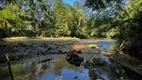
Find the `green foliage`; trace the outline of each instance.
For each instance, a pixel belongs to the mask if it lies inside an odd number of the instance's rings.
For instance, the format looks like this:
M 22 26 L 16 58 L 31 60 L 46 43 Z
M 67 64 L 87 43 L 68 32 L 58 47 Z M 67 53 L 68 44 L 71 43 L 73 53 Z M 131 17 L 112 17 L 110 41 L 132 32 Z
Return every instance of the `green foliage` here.
M 110 45 L 109 48 L 110 50 L 115 51 L 118 49 L 118 45 L 116 44 L 112 44 L 114 45 Z
M 114 28 L 113 28 L 108 31 L 106 35 L 108 36 L 106 37 L 114 38 L 118 38 L 120 36 L 120 32 L 118 31 L 120 31 L 118 27 Z
M 85 5 L 86 6 L 89 8 L 92 8 L 94 10 L 99 10 L 107 8 L 107 6 L 108 6 L 112 3 L 110 2 L 114 3 L 115 2 L 120 3 L 125 0 L 86 0 Z
M 1 17 L 0 18 L 0 27 L 2 28 L 1 33 L 1 38 L 8 37 L 6 36 L 7 34 L 10 36 L 37 36 L 56 37 L 65 36 L 78 37 L 82 38 L 84 37 L 88 37 L 88 33 L 89 31 L 86 24 L 86 16 L 85 12 L 81 9 L 80 8 L 71 6 L 63 3 L 62 1 L 58 0 L 53 0 L 35 1 L 36 2 L 32 1 L 34 0 L 28 1 L 22 0 L 24 1 L 16 1 L 18 2 L 13 4 L 13 1 L 9 1 L 9 5 L 8 3 L 0 12 L 0 16 L 3 16 Z M 6 29 L 10 29 L 11 30 L 6 30 Z
M 4 38 L 9 36 L 8 35 L 6 31 L 6 29 L 0 28 L 0 38 Z
M 92 14 L 93 13 L 93 14 L 90 19 L 89 17 L 88 24 L 89 29 L 91 29 L 91 33 L 90 31 L 91 36 L 96 36 L 101 35 L 106 36 L 111 38 L 115 38 L 119 40 L 120 42 L 125 41 L 126 41 L 124 45 L 123 43 L 123 50 L 133 55 L 136 54 L 137 56 L 141 56 L 141 50 L 139 47 L 141 46 L 142 34 L 142 14 L 142 0 L 130 0 L 126 1 L 121 0 L 100 0 L 94 1 L 90 0 L 86 0 L 85 6 L 86 5 L 91 11 L 93 8 Z M 113 50 L 114 50 L 118 47 L 114 45 L 113 44 L 110 48 Z M 96 2 L 98 1 L 103 1 L 102 3 Z M 101 5 L 105 5 L 105 7 L 101 7 Z M 100 4 L 100 7 L 96 7 L 99 6 Z M 134 45 L 137 44 L 139 45 Z M 106 3 L 104 2 L 106 1 Z M 127 46 L 126 44 L 127 42 Z M 107 2 L 108 1 L 110 2 Z M 94 11 L 94 13 L 93 12 Z
M 0 28 L 1 33 L 0 37 L 2 38 L 7 37 L 12 35 L 9 35 L 13 32 L 11 31 L 16 31 L 24 28 L 25 26 L 23 22 L 15 12 L 17 12 L 19 8 L 16 6 L 12 6 L 12 4 L 8 4 L 3 10 L 0 10 L 0 17 L 1 15 L 0 20 L 0 26 L 1 30 Z
M 86 0 L 85 4 L 82 3 L 84 2 L 75 2 L 73 7 L 67 4 L 65 4 L 60 0 L 35 0 L 37 1 L 32 0 L 28 1 L 24 0 L 10 0 L 12 1 L 8 1 L 8 2 L 2 10 L 0 10 L 0 38 L 4 38 L 10 36 L 30 36 L 28 37 L 36 36 L 57 37 L 67 36 L 83 38 L 98 37 L 106 37 L 115 38 L 126 39 L 133 37 L 139 39 L 140 39 L 142 35 L 141 33 L 142 27 L 141 29 L 142 15 L 142 9 L 141 5 L 142 1 L 138 0 L 140 1 L 135 0 L 125 3 L 127 5 L 124 5 L 124 0 L 92 0 Z M 86 5 L 88 7 L 86 7 L 82 5 Z M 136 35 L 139 34 L 140 36 Z

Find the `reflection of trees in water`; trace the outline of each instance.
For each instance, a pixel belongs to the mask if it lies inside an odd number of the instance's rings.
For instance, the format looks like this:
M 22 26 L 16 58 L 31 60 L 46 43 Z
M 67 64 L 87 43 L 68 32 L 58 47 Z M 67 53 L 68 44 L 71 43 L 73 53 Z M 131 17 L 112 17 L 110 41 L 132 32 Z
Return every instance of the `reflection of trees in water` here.
M 89 69 L 88 76 L 89 74 L 89 79 L 91 80 L 102 79 L 103 80 L 100 76 L 95 73 L 94 69 Z
M 31 63 L 27 64 L 23 64 L 23 69 L 25 74 L 29 73 L 31 70 L 30 68 L 31 64 Z
M 19 64 L 17 64 L 12 66 L 11 67 L 12 71 L 14 75 L 20 75 L 24 74 L 24 72 L 23 65 Z
M 4 69 L 0 68 L 0 79 L 3 80 L 7 78 L 8 78 L 9 74 L 8 76 L 8 69 L 2 68 Z
M 19 64 L 15 64 L 17 65 L 12 65 L 11 68 L 12 72 L 14 75 L 15 76 L 24 74 L 24 70 L 23 65 Z M 8 70 L 8 67 L 4 67 L 4 68 L 0 70 L 1 73 L 6 74 L 7 74 Z M 0 79 L 1 79 L 1 78 L 0 77 Z
M 61 74 L 61 70 L 66 66 L 68 66 L 68 64 L 65 60 L 64 57 L 62 57 L 58 60 L 56 60 L 54 66 L 55 64 L 54 72 L 55 74 L 60 75 Z
M 75 66 L 72 65 L 67 62 L 64 56 L 63 55 L 60 59 L 55 61 L 54 66 L 55 66 L 54 71 L 55 74 L 60 75 L 63 68 L 70 68 L 76 70 L 77 70 Z
M 61 73 L 62 69 L 54 68 L 54 73 L 57 75 L 61 75 Z
M 88 72 L 89 78 L 90 80 L 94 80 L 98 77 L 97 76 L 94 71 L 93 69 L 89 69 L 89 74 Z
M 20 79 L 25 80 L 26 79 L 31 80 L 35 80 L 33 79 L 35 75 L 36 74 L 39 74 L 40 75 L 44 73 L 49 67 L 48 63 L 44 62 L 46 63 L 39 64 L 42 66 L 39 68 L 39 72 L 38 70 L 37 63 L 36 62 L 32 62 L 28 64 L 20 64 L 12 65 L 11 67 L 14 77 L 15 80 L 22 80 Z M 5 68 L 0 69 L 0 80 L 6 80 L 4 79 L 9 78 L 8 75 L 9 77 L 8 72 L 8 67 L 3 67 Z M 36 73 L 37 71 L 39 73 Z M 37 76 L 39 75 L 36 75 Z
M 50 62 L 45 62 L 41 64 L 41 69 L 40 67 L 39 75 L 41 75 L 48 70 L 49 70 L 50 66 Z
M 32 75 L 29 70 L 31 70 L 29 69 L 31 66 L 27 66 L 27 64 L 26 65 L 25 64 L 23 65 L 23 64 L 16 64 L 16 65 L 13 65 L 11 66 L 12 72 L 14 76 L 14 80 L 25 80 L 25 79 L 29 79 L 29 80 L 32 79 Z M 2 70 L 0 70 L 0 80 L 5 80 L 6 79 L 6 80 L 10 80 L 8 79 L 9 77 L 8 77 L 9 75 L 8 75 L 8 67 L 4 67 Z M 3 77 L 1 77 L 1 73 Z M 26 66 L 26 67 L 25 66 Z M 29 69 L 29 70 L 28 69 Z
M 36 64 L 35 62 L 32 62 L 30 68 L 32 73 L 35 73 L 37 69 Z
M 45 62 L 46 63 L 42 63 L 42 67 L 40 68 L 43 70 L 47 70 L 45 69 L 49 68 L 49 64 Z

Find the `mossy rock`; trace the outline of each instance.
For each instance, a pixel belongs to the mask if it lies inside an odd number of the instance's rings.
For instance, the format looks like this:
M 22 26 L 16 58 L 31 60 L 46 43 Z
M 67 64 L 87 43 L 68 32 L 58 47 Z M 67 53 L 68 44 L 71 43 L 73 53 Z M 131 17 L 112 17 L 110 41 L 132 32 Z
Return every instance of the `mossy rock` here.
M 97 44 L 89 44 L 88 47 L 91 48 L 99 48 L 101 47 Z

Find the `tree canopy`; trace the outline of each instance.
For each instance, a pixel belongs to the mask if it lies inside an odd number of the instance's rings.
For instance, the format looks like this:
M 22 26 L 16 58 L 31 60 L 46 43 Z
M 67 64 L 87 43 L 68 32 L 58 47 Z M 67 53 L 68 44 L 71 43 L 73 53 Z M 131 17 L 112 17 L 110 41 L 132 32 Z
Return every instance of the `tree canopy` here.
M 142 2 L 141 0 L 83 0 L 74 2 L 74 5 L 72 6 L 68 4 L 63 3 L 62 0 L 10 0 L 2 0 L 0 8 L 1 8 L 0 13 L 0 22 L 1 38 L 3 37 L 14 36 L 45 36 L 49 37 L 53 36 L 55 37 L 64 36 L 68 36 L 84 38 L 97 37 L 105 37 L 121 39 L 127 39 L 132 38 L 141 39 L 141 30 L 142 10 L 141 6 Z

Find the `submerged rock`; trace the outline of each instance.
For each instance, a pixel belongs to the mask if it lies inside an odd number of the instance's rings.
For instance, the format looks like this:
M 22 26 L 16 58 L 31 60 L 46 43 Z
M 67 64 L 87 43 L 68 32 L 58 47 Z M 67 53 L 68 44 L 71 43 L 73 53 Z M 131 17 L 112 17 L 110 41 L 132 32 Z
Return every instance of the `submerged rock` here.
M 83 58 L 78 56 L 77 54 L 73 53 L 69 53 L 68 55 L 67 53 L 66 59 L 69 63 L 75 65 L 76 66 L 80 66 L 80 65 L 83 61 L 84 59 Z

